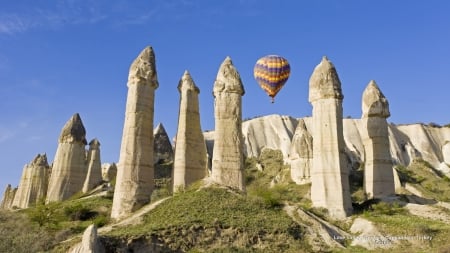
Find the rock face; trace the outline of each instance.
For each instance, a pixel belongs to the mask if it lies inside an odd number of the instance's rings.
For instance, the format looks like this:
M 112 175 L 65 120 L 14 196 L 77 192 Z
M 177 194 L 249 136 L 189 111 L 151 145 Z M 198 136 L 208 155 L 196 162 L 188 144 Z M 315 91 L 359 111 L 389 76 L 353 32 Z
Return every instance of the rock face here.
M 31 162 L 31 163 L 24 166 L 23 173 L 16 193 L 12 205 L 19 208 L 27 208 L 31 205 L 36 204 L 40 200 L 44 200 L 46 196 L 49 177 L 49 173 L 50 169 L 47 159 L 46 154 L 38 154 Z
M 450 140 L 448 141 L 446 141 L 442 146 L 443 162 L 449 165 L 450 165 Z
M 362 133 L 365 152 L 364 183 L 364 189 L 368 198 L 383 198 L 395 194 L 395 189 L 392 160 L 389 148 L 390 148 L 388 133 L 388 125 L 386 119 L 390 116 L 389 105 L 387 100 L 375 82 L 371 81 L 366 88 L 363 94 L 362 101 Z
M 200 123 L 199 104 L 198 95 L 200 91 L 198 87 L 196 86 L 189 73 L 186 71 L 180 81 L 178 87 L 180 94 L 180 105 L 175 150 L 174 168 L 173 173 L 173 191 L 175 192 L 187 186 L 193 182 L 201 179 L 207 176 L 207 157 L 206 146 Z
M 214 84 L 213 94 L 215 99 L 215 120 L 214 147 L 212 159 L 212 179 L 217 183 L 241 190 L 245 190 L 243 171 L 244 167 L 243 152 L 243 148 L 244 142 L 242 132 L 242 108 L 241 101 L 245 91 L 239 74 L 233 65 L 231 60 L 228 56 L 221 65 Z
M 125 118 L 117 176 L 114 196 L 111 217 L 117 219 L 127 215 L 141 207 L 150 201 L 150 197 L 154 187 L 153 129 L 154 103 L 154 93 L 158 86 L 154 52 L 151 47 L 146 47 L 134 61 L 130 68 L 127 86 L 128 90 Z
M 174 159 L 174 153 L 173 148 L 167 133 L 162 123 L 159 123 L 153 132 L 154 136 L 154 162 L 155 164 L 160 163 L 164 163 L 175 160 Z
M 291 142 L 289 162 L 291 166 L 291 176 L 292 180 L 298 184 L 306 184 L 311 182 L 310 173 L 312 164 L 313 152 L 313 139 L 311 135 L 308 131 L 305 124 L 304 120 L 300 119 Z
M 2 201 L 1 201 L 0 205 L 0 209 L 11 209 L 17 189 L 18 188 L 12 188 L 10 184 L 8 184 L 4 192 Z
M 391 123 L 388 127 L 390 150 L 391 155 L 394 165 L 399 164 L 406 166 L 415 159 L 422 159 L 430 163 L 434 168 L 439 169 L 442 164 L 445 164 L 444 158 L 450 159 L 450 144 L 445 144 L 450 142 L 450 127 L 439 127 L 421 124 L 396 125 Z M 291 157 L 290 148 L 296 126 L 300 120 L 304 121 L 308 131 L 311 135 L 312 129 L 312 117 L 307 117 L 296 119 L 288 116 L 274 115 L 269 115 L 248 120 L 243 122 L 242 126 L 245 144 L 244 154 L 249 157 L 259 157 L 260 153 L 264 148 L 277 149 L 282 151 L 286 164 L 291 161 L 285 158 Z M 361 119 L 343 119 L 344 140 L 346 146 L 345 153 L 348 158 L 354 159 L 352 166 L 356 166 L 365 160 L 364 147 L 362 139 L 363 132 Z M 204 132 L 204 137 L 207 144 L 208 155 L 211 157 L 214 144 L 214 131 Z M 286 143 L 290 145 L 286 148 Z M 285 136 L 280 139 L 279 136 Z
M 108 182 L 110 182 L 116 179 L 117 171 L 117 167 L 115 163 L 105 163 L 103 164 L 102 165 L 102 180 Z
M 97 186 L 102 182 L 102 173 L 100 153 L 100 143 L 97 139 L 93 139 L 89 144 L 89 149 L 87 159 L 87 173 L 82 190 L 84 194 L 85 193 L 91 190 Z
M 86 155 L 85 146 L 87 143 L 85 138 L 86 132 L 81 119 L 77 112 L 64 126 L 59 138 L 59 144 L 55 156 L 49 182 L 46 203 L 65 200 L 67 199 L 76 193 L 81 191 L 83 186 L 86 175 Z
M 326 208 L 331 216 L 338 219 L 344 218 L 352 213 L 352 209 L 348 177 L 348 171 L 344 149 L 345 145 L 343 136 L 342 105 L 343 95 L 341 91 L 341 84 L 334 66 L 325 56 L 319 65 L 317 65 L 313 72 L 309 82 L 309 100 L 313 107 L 312 119 L 313 153 L 313 165 L 311 175 L 311 198 L 313 206 Z
M 294 133 L 298 124 L 298 120 L 289 116 L 269 115 L 243 122 L 242 130 L 244 135 L 245 144 L 245 148 L 244 150 L 246 155 L 252 157 L 258 157 L 261 153 L 262 149 L 266 148 L 273 149 L 279 149 L 283 153 L 283 157 L 287 160 L 289 156 L 291 147 L 291 141 L 294 135 Z M 283 131 L 279 130 L 283 129 Z
M 83 234 L 82 241 L 71 248 L 68 252 L 71 253 L 103 253 L 106 251 L 105 250 L 99 239 L 97 235 L 97 229 L 95 225 L 90 225 L 85 231 Z

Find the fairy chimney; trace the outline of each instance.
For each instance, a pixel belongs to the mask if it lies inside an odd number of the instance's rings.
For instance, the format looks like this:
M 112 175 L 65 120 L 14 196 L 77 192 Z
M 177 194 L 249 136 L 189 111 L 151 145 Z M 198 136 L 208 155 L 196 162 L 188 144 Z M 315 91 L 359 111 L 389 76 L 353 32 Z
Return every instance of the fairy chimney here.
M 115 219 L 121 218 L 138 209 L 149 202 L 151 194 L 154 188 L 154 168 L 153 143 L 154 93 L 158 86 L 155 57 L 152 47 L 146 47 L 134 61 L 130 67 L 127 86 L 128 88 L 124 126 L 116 182 L 111 217 Z
M 349 184 L 348 179 L 348 173 L 344 149 L 345 145 L 343 136 L 342 105 L 343 95 L 341 89 L 341 84 L 338 75 L 334 66 L 325 56 L 322 61 L 314 70 L 310 78 L 309 85 L 309 102 L 313 105 L 312 120 L 313 152 L 313 158 L 311 176 L 311 198 L 313 206 L 326 208 L 331 216 L 337 219 L 344 218 L 352 213 L 352 209 Z
M 206 145 L 200 123 L 199 104 L 198 95 L 200 91 L 192 79 L 188 71 L 185 72 L 179 83 L 178 88 L 180 95 L 180 104 L 178 122 L 178 128 L 176 137 L 175 154 L 173 176 L 173 191 L 175 192 L 194 182 L 207 176 L 207 162 Z
M 244 142 L 242 132 L 242 106 L 241 101 L 245 91 L 239 74 L 233 65 L 231 60 L 228 56 L 221 65 L 214 84 L 213 93 L 215 100 L 214 104 L 215 114 L 215 121 L 214 144 L 212 162 L 212 179 L 217 183 L 245 191 L 244 177 L 243 173 L 244 169 L 243 148 Z

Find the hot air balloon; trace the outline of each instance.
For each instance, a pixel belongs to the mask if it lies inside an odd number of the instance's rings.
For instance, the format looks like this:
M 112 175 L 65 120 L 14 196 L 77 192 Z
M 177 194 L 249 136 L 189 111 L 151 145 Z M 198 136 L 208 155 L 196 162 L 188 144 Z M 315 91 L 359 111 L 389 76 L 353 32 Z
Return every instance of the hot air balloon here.
M 284 85 L 288 79 L 290 74 L 290 66 L 287 60 L 281 56 L 275 55 L 268 55 L 259 59 L 256 63 L 254 69 L 254 76 L 256 80 L 260 86 L 271 98 L 272 103 L 274 102 L 274 98 L 276 95 Z

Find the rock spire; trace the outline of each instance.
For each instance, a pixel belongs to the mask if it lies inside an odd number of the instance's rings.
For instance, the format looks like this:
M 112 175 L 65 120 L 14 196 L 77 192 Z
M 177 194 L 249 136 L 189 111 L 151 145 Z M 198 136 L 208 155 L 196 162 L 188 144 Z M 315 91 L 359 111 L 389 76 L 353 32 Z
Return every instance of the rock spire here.
M 76 193 L 81 192 L 86 175 L 86 155 L 85 146 L 87 143 L 85 138 L 86 132 L 79 114 L 75 113 L 71 118 L 64 126 L 59 137 L 59 144 L 55 156 L 48 187 L 46 202 L 61 201 L 67 199 Z
M 242 106 L 241 101 L 245 91 L 239 74 L 233 65 L 231 60 L 228 56 L 221 65 L 218 72 L 214 85 L 213 91 L 215 112 L 215 120 L 214 147 L 212 161 L 212 179 L 217 183 L 242 190 L 245 190 L 243 171 L 244 169 L 243 150 L 244 142 L 242 132 Z
M 23 173 L 16 193 L 14 199 L 12 206 L 20 208 L 27 208 L 32 205 L 36 204 L 40 200 L 45 200 L 47 189 L 49 177 L 50 168 L 48 163 L 46 154 L 38 154 L 31 162 L 31 163 L 24 166 Z
M 166 163 L 174 160 L 174 153 L 173 148 L 167 133 L 162 123 L 159 123 L 153 132 L 154 136 L 154 164 L 157 164 Z
M 313 139 L 311 135 L 308 131 L 305 124 L 304 120 L 300 119 L 296 129 L 295 130 L 291 145 L 289 161 L 291 166 L 291 177 L 294 182 L 298 184 L 306 184 L 311 182 L 310 174 L 313 155 Z
M 199 104 L 198 95 L 200 91 L 198 87 L 197 87 L 188 71 L 185 71 L 178 85 L 178 90 L 180 93 L 180 104 L 178 122 L 178 128 L 176 137 L 175 154 L 173 176 L 173 191 L 175 192 L 194 182 L 207 176 L 207 158 L 206 145 L 200 123 Z
M 12 207 L 12 206 L 16 192 L 18 188 L 12 188 L 10 184 L 8 184 L 4 192 L 2 201 L 1 201 L 0 205 L 0 209 L 11 209 Z
M 368 198 L 381 198 L 395 194 L 395 189 L 392 158 L 390 152 L 390 148 L 388 126 L 386 119 L 390 116 L 388 101 L 380 90 L 376 83 L 372 80 L 363 92 L 362 101 L 362 137 L 364 146 L 365 154 L 364 181 L 364 186 L 365 192 Z
M 83 194 L 88 192 L 97 186 L 102 182 L 102 170 L 101 166 L 100 147 L 100 143 L 97 139 L 93 139 L 89 144 L 89 147 L 87 159 L 87 173 L 82 190 Z
M 316 66 L 310 78 L 309 85 L 309 101 L 313 107 L 312 119 L 313 153 L 313 159 L 311 177 L 311 198 L 313 206 L 326 208 L 331 216 L 338 219 L 342 219 L 351 214 L 352 210 L 348 177 L 347 165 L 344 150 L 345 145 L 343 135 L 342 105 L 343 95 L 341 89 L 341 84 L 334 65 L 324 56 L 321 63 Z
M 154 105 L 154 93 L 158 86 L 155 57 L 152 47 L 146 47 L 134 61 L 131 65 L 127 84 L 128 88 L 125 117 L 119 162 L 114 195 L 111 217 L 117 219 L 125 216 L 138 209 L 150 201 L 150 197 L 154 187 L 153 127 Z

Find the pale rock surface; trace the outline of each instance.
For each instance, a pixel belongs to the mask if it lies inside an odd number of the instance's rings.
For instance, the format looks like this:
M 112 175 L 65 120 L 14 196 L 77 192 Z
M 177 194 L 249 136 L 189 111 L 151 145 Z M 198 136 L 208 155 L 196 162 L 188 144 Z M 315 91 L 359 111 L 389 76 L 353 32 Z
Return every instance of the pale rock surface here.
M 390 115 L 388 101 L 383 94 L 376 83 L 372 80 L 363 92 L 362 101 L 362 132 L 365 154 L 364 179 L 364 190 L 368 198 L 377 198 L 381 199 L 395 194 L 395 189 L 392 160 L 390 152 L 388 125 L 386 120 Z
M 449 165 L 450 165 L 450 140 L 447 140 L 442 146 L 441 150 L 442 152 L 443 158 L 443 162 Z
M 97 227 L 93 224 L 89 226 L 88 226 L 84 232 L 82 237 L 82 241 L 71 248 L 68 252 L 71 253 L 102 253 L 106 252 L 98 237 L 97 232 Z
M 87 170 L 86 165 L 86 155 L 85 146 L 87 143 L 85 138 L 86 132 L 81 119 L 77 112 L 64 126 L 59 138 L 59 144 L 55 155 L 47 192 L 46 203 L 65 200 L 69 198 L 76 193 L 80 192 L 82 189 L 86 175 Z
M 352 208 L 350 196 L 350 189 L 348 179 L 349 174 L 344 150 L 345 146 L 343 133 L 342 106 L 343 95 L 341 91 L 341 84 L 335 67 L 325 56 L 319 65 L 316 66 L 310 78 L 309 85 L 309 102 L 313 105 L 312 122 L 313 150 L 313 157 L 311 177 L 311 198 L 313 206 L 326 208 L 331 217 L 338 219 L 343 219 L 352 213 Z
M 20 208 L 27 208 L 31 205 L 36 204 L 39 200 L 44 200 L 46 196 L 49 177 L 50 168 L 48 163 L 46 154 L 38 154 L 30 163 L 24 166 L 23 173 L 16 193 L 13 200 L 12 206 Z
M 298 124 L 298 120 L 289 116 L 274 115 L 270 115 L 244 121 L 242 127 L 242 131 L 244 136 L 245 146 L 244 150 L 247 157 L 259 157 L 263 148 L 278 149 L 283 153 L 284 160 L 288 160 L 291 148 L 291 141 L 294 135 L 294 133 Z
M 8 184 L 4 192 L 2 200 L 0 204 L 0 209 L 10 209 L 12 208 L 12 204 L 14 200 L 15 195 L 18 188 L 12 188 L 10 184 Z
M 307 129 L 304 120 L 300 119 L 294 134 L 291 145 L 289 153 L 290 154 L 289 161 L 291 168 L 291 176 L 292 180 L 298 184 L 306 184 L 311 182 L 310 173 L 313 155 L 313 138 Z
M 215 115 L 215 127 L 214 138 L 215 142 L 212 159 L 212 178 L 216 183 L 245 191 L 244 176 L 244 152 L 243 154 L 244 141 L 242 133 L 242 97 L 245 93 L 240 76 L 232 63 L 231 59 L 228 56 L 220 66 L 214 85 L 213 94 L 215 99 L 214 103 Z
M 87 193 L 89 191 L 93 189 L 97 186 L 102 182 L 102 170 L 101 166 L 100 147 L 100 143 L 97 139 L 93 139 L 89 144 L 89 149 L 87 159 L 87 173 L 84 184 L 82 190 L 83 193 Z
M 406 166 L 415 159 L 423 159 L 422 154 L 433 145 L 438 153 L 428 157 L 432 159 L 428 161 L 437 169 L 441 170 L 445 175 L 448 167 L 443 165 L 445 156 L 444 152 L 447 150 L 446 141 L 450 141 L 450 127 L 444 127 L 438 128 L 427 125 L 420 124 L 400 125 L 388 124 L 389 140 L 389 147 L 393 164 L 395 165 L 400 164 Z M 290 152 L 290 145 L 292 138 L 289 141 L 289 148 L 286 149 L 286 145 L 274 140 L 280 137 L 277 136 L 292 136 L 298 123 L 299 119 L 292 118 L 288 116 L 270 115 L 244 121 L 242 126 L 245 144 L 244 154 L 249 157 L 258 157 L 264 148 L 277 149 L 282 151 L 286 163 L 289 163 Z M 343 127 L 346 155 L 351 161 L 352 165 L 347 167 L 355 169 L 358 168 L 358 164 L 364 162 L 364 147 L 362 143 L 362 124 L 361 119 L 343 119 Z M 208 131 L 203 133 L 207 146 L 208 155 L 212 158 L 212 153 L 214 141 L 214 131 Z M 312 117 L 303 117 L 304 122 L 309 133 L 311 134 L 312 128 Z M 423 129 L 426 135 L 415 135 L 414 129 Z M 274 122 L 282 119 L 290 119 L 285 124 L 281 124 Z M 423 143 L 417 147 L 415 143 Z M 429 141 L 433 139 L 437 141 Z
M 394 183 L 395 193 L 400 194 L 401 194 L 402 185 L 400 179 L 400 178 L 396 169 L 395 168 L 391 169 L 393 170 Z
M 175 192 L 194 182 L 207 176 L 208 170 L 206 145 L 201 128 L 200 120 L 198 95 L 200 91 L 198 87 L 196 86 L 189 73 L 186 71 L 180 81 L 178 87 L 180 94 L 180 104 L 175 149 L 175 154 L 173 174 L 173 191 Z
M 153 130 L 154 138 L 154 164 L 172 162 L 174 159 L 174 153 L 173 148 L 167 133 L 162 123 L 159 123 L 155 129 Z
M 110 182 L 116 179 L 117 171 L 117 167 L 115 163 L 103 163 L 101 167 L 102 167 L 102 180 L 108 182 Z
M 127 97 L 125 119 L 117 175 L 111 217 L 115 219 L 121 218 L 138 209 L 150 201 L 150 197 L 154 187 L 153 127 L 154 105 L 154 93 L 158 86 L 157 76 L 154 53 L 152 47 L 146 47 L 134 61 L 130 67 L 128 81 L 128 93 Z
M 359 217 L 354 220 L 352 225 L 350 229 L 350 232 L 358 235 L 353 238 L 351 245 L 354 246 L 360 246 L 370 250 L 374 250 L 378 248 L 390 248 L 394 246 L 392 241 L 388 238 L 382 235 L 379 231 L 373 224 L 372 222 L 367 220 Z

